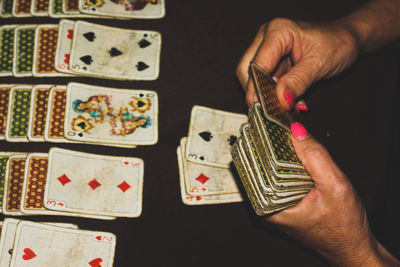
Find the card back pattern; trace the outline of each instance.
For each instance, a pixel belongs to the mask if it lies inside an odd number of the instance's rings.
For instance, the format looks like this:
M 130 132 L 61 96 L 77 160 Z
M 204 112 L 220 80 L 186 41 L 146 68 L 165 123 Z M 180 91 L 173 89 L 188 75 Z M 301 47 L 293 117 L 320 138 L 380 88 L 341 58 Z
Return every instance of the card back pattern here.
M 57 42 L 58 38 L 58 28 L 42 28 L 39 32 L 38 41 L 38 45 L 36 65 L 36 73 L 57 73 L 54 66 Z
M 7 186 L 7 193 L 6 210 L 9 212 L 20 212 L 20 206 L 22 191 L 22 187 L 24 179 L 24 174 L 26 158 L 11 158 L 10 163 L 9 178 Z
M 16 43 L 17 41 L 16 58 L 16 72 L 23 74 L 32 72 L 33 62 L 33 55 L 35 36 L 35 28 L 34 27 L 30 28 L 26 28 L 17 30 L 17 38 Z
M 13 62 L 14 40 L 14 36 L 15 28 L 13 27 L 6 27 L 8 28 L 1 29 L 0 34 L 1 34 L 0 39 L 1 42 L 0 47 L 0 76 L 3 72 L 3 74 L 12 72 Z
M 22 15 L 30 14 L 31 6 L 31 0 L 17 0 L 16 4 L 15 13 L 15 14 Z
M 13 90 L 12 101 L 11 114 L 11 118 L 9 132 L 9 137 L 26 137 L 28 128 L 29 118 L 30 103 L 31 91 L 30 89 L 17 89 Z
M 2 0 L 1 3 L 1 11 L 2 11 L 1 15 L 4 16 L 10 16 L 12 15 L 13 1 L 15 0 Z
M 45 210 L 44 205 L 44 196 L 45 188 L 47 173 L 48 162 L 48 158 L 44 157 L 32 157 L 29 161 L 27 181 L 25 198 L 24 207 L 25 210 Z
M 4 190 L 5 178 L 7 162 L 9 157 L 7 156 L 0 156 L 0 207 L 2 207 L 3 198 L 4 194 Z
M 49 134 L 48 134 L 50 138 L 64 138 L 64 123 L 66 103 L 66 89 L 53 89 L 53 97 L 51 100 L 51 108 L 49 126 Z
M 4 87 L 0 88 L 0 136 L 4 136 L 6 132 L 6 128 L 8 111 L 9 99 L 10 91 L 10 87 Z
M 35 1 L 34 2 L 34 11 L 37 13 L 47 13 L 49 8 L 49 0 L 37 0 Z
M 35 101 L 34 104 L 34 108 L 32 118 L 32 131 L 31 133 L 32 137 L 36 138 L 40 138 L 44 136 L 44 133 L 46 124 L 47 106 L 49 95 L 50 90 L 47 88 L 39 88 L 35 91 L 35 95 L 34 97 Z

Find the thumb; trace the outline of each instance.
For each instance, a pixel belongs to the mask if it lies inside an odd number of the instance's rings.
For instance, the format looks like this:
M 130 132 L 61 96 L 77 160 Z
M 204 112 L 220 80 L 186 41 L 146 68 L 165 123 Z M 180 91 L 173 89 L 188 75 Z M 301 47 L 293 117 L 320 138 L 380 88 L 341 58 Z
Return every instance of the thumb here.
M 304 126 L 298 122 L 294 122 L 291 126 L 292 134 L 291 139 L 298 157 L 315 183 L 315 187 L 321 192 L 327 190 L 331 191 L 335 188 L 340 188 L 338 185 L 349 182 L 344 174 L 336 164 L 324 146 L 310 136 Z

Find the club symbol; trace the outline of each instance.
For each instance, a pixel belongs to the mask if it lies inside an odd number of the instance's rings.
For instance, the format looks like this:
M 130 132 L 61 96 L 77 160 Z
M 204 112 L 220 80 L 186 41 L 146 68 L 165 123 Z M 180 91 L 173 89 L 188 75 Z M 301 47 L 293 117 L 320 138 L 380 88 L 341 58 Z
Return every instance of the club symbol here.
M 121 51 L 114 47 L 111 47 L 113 48 L 109 51 L 108 51 L 111 57 L 113 57 L 121 55 L 122 53 Z
M 88 41 L 93 42 L 96 37 L 94 33 L 95 32 L 88 32 L 82 35 L 88 40 Z
M 152 42 L 147 41 L 146 39 L 142 39 L 142 40 L 138 42 L 138 44 L 140 48 L 144 48 L 152 44 L 150 43 Z
M 204 131 L 200 133 L 199 132 L 199 136 L 205 141 L 208 142 L 213 138 L 212 134 L 208 131 Z
M 233 146 L 237 140 L 237 137 L 233 135 L 231 135 L 227 141 L 228 141 L 230 146 Z
M 136 67 L 138 71 L 142 71 L 148 68 L 149 66 L 145 63 L 141 61 L 139 61 L 137 65 L 136 66 Z
M 86 65 L 90 65 L 93 61 L 92 57 L 89 55 L 85 55 L 87 56 L 80 57 L 80 60 L 86 64 Z

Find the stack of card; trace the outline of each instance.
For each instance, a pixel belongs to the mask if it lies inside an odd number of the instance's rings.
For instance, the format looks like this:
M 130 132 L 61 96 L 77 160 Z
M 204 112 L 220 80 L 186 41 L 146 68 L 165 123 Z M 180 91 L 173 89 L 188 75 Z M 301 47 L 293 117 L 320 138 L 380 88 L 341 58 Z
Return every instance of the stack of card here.
M 72 75 L 125 80 L 154 80 L 158 78 L 159 72 L 159 64 L 161 45 L 161 34 L 154 31 L 141 31 L 116 28 L 80 21 L 61 20 L 59 24 L 25 25 L 7 25 L 0 27 L 0 76 L 7 76 L 24 77 L 28 76 L 41 77 L 67 76 Z
M 116 242 L 116 237 L 113 233 L 82 230 L 78 229 L 77 225 L 65 223 L 41 223 L 12 219 L 5 219 L 2 225 L 0 241 L 0 266 L 10 266 L 19 267 L 26 266 L 32 267 L 55 266 L 76 266 L 107 267 L 113 266 Z
M 249 123 L 241 126 L 240 130 L 241 136 L 232 148 L 232 157 L 245 189 L 254 209 L 258 215 L 264 215 L 277 212 L 292 206 L 299 202 L 313 187 L 313 181 L 306 171 L 298 158 L 290 141 L 290 124 L 292 120 L 290 114 L 283 110 L 276 95 L 275 82 L 263 69 L 252 62 L 251 67 L 251 71 L 257 92 L 261 103 L 255 103 L 251 108 L 249 112 Z
M 155 19 L 164 17 L 165 13 L 165 7 L 164 0 L 123 0 L 75 0 L 1 0 L 0 17 L 19 17 L 42 16 L 48 16 L 56 18 L 65 18 L 69 17 L 74 18 L 78 17 L 93 18 L 110 18 L 133 19 Z
M 232 159 L 230 153 L 230 149 L 237 139 L 239 135 L 239 126 L 248 120 L 246 115 L 232 113 L 199 106 L 194 106 L 192 110 L 188 136 L 181 139 L 180 145 L 177 150 L 180 177 L 181 195 L 184 204 L 191 205 L 214 204 L 236 202 L 242 201 L 242 198 L 232 171 Z
M 140 158 L 105 156 L 85 153 L 56 148 L 52 148 L 48 154 L 40 153 L 0 153 L 0 176 L 2 199 L 2 213 L 8 215 L 46 215 L 75 216 L 108 220 L 112 220 L 116 217 L 139 217 L 142 209 L 142 196 L 144 163 Z
M 69 83 L 68 86 L 37 85 L 32 87 L 31 85 L 0 85 L 0 138 L 12 142 L 41 142 L 45 141 L 52 142 L 66 142 L 85 143 L 132 148 L 138 145 L 151 145 L 156 143 L 158 139 L 158 97 L 156 92 L 148 90 L 137 90 L 108 88 L 77 83 Z

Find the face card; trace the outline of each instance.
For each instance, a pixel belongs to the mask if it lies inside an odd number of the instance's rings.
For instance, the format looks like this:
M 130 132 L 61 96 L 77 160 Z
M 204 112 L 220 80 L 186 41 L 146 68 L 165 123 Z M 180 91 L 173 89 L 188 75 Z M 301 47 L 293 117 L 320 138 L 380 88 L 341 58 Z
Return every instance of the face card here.
M 12 16 L 13 2 L 15 1 L 11 0 L 1 0 L 1 17 L 7 18 L 5 17 L 10 17 Z
M 192 110 L 190 122 L 186 153 L 187 160 L 195 163 L 208 165 L 217 167 L 228 168 L 232 160 L 230 152 L 230 149 L 237 139 L 239 135 L 239 129 L 242 124 L 247 122 L 247 116 L 245 115 L 232 113 L 199 106 L 194 106 Z
M 185 176 L 185 180 L 186 190 L 189 194 L 194 196 L 201 195 L 212 195 L 219 194 L 236 193 L 240 193 L 238 188 L 234 177 L 230 169 L 226 168 L 221 168 L 192 163 L 185 159 L 185 147 L 186 149 L 187 137 L 181 139 L 180 146 L 182 154 L 183 161 L 183 165 Z
M 1 27 L 0 28 L 0 76 L 12 76 L 13 63 L 14 45 L 14 34 L 16 26 L 17 25 L 6 25 Z
M 9 98 L 10 92 L 12 85 L 2 84 L 0 86 L 0 140 L 6 139 L 5 138 L 6 129 L 8 113 Z
M 128 18 L 134 18 L 151 19 L 160 18 L 164 17 L 165 13 L 165 5 L 164 0 L 131 0 L 127 1 L 121 0 L 93 0 L 95 1 L 80 0 L 79 10 L 83 13 L 98 15 L 115 17 Z
M 32 87 L 27 85 L 22 85 L 11 88 L 10 92 L 8 113 L 6 129 L 6 140 L 10 142 L 28 142 L 27 136 L 29 121 L 29 117 L 31 98 L 31 91 Z
M 15 30 L 14 43 L 13 68 L 13 73 L 15 77 L 21 77 L 32 76 L 33 58 L 33 52 L 35 40 L 35 33 L 36 25 L 26 25 L 22 26 L 18 26 Z
M 77 141 L 87 141 L 93 143 L 103 142 L 108 143 L 132 145 L 136 144 L 141 145 L 147 145 L 156 144 L 158 137 L 158 97 L 156 92 L 147 90 L 132 90 L 101 87 L 75 83 L 69 83 L 67 89 L 67 101 L 65 119 L 65 138 Z
M 105 156 L 85 153 L 56 148 L 51 148 L 49 155 L 49 164 L 45 194 L 45 207 L 52 210 L 66 211 L 111 216 L 132 217 L 136 217 L 140 216 L 142 205 L 143 169 L 143 161 L 138 158 L 116 157 Z
M 74 28 L 74 36 L 72 42 L 72 46 L 70 60 L 70 69 L 75 73 L 87 76 L 128 80 L 153 80 L 157 78 L 159 73 L 159 62 L 161 46 L 161 37 L 160 33 L 152 31 L 140 31 L 123 29 L 110 27 L 89 23 L 82 21 L 76 21 Z
M 59 28 L 59 32 L 57 44 L 55 63 L 56 70 L 63 73 L 72 74 L 69 68 L 69 63 L 71 47 L 74 27 L 74 21 L 68 20 L 62 19 L 64 20 L 60 20 Z
M 31 11 L 31 1 L 29 0 L 14 0 L 13 3 L 13 8 L 12 13 L 14 17 L 27 17 L 31 16 L 30 9 Z
M 15 155 L 9 157 L 7 164 L 5 181 L 3 203 L 3 214 L 10 215 L 23 215 L 20 211 L 20 206 L 22 191 L 22 187 L 24 180 L 25 163 L 26 159 L 26 155 Z
M 33 87 L 31 96 L 30 115 L 28 133 L 28 137 L 29 141 L 33 141 L 42 142 L 44 141 L 44 133 L 46 124 L 47 108 L 49 97 L 50 87 L 51 89 L 52 85 L 38 85 Z
M 290 131 L 290 126 L 292 122 L 292 118 L 290 117 L 289 113 L 282 108 L 277 97 L 276 90 L 276 83 L 268 73 L 266 73 L 264 69 L 253 62 L 250 65 L 251 74 L 255 85 L 256 91 L 262 106 L 263 111 L 266 117 L 283 127 Z
M 32 0 L 31 7 L 31 14 L 33 14 L 35 16 L 48 16 L 49 14 L 49 0 Z

